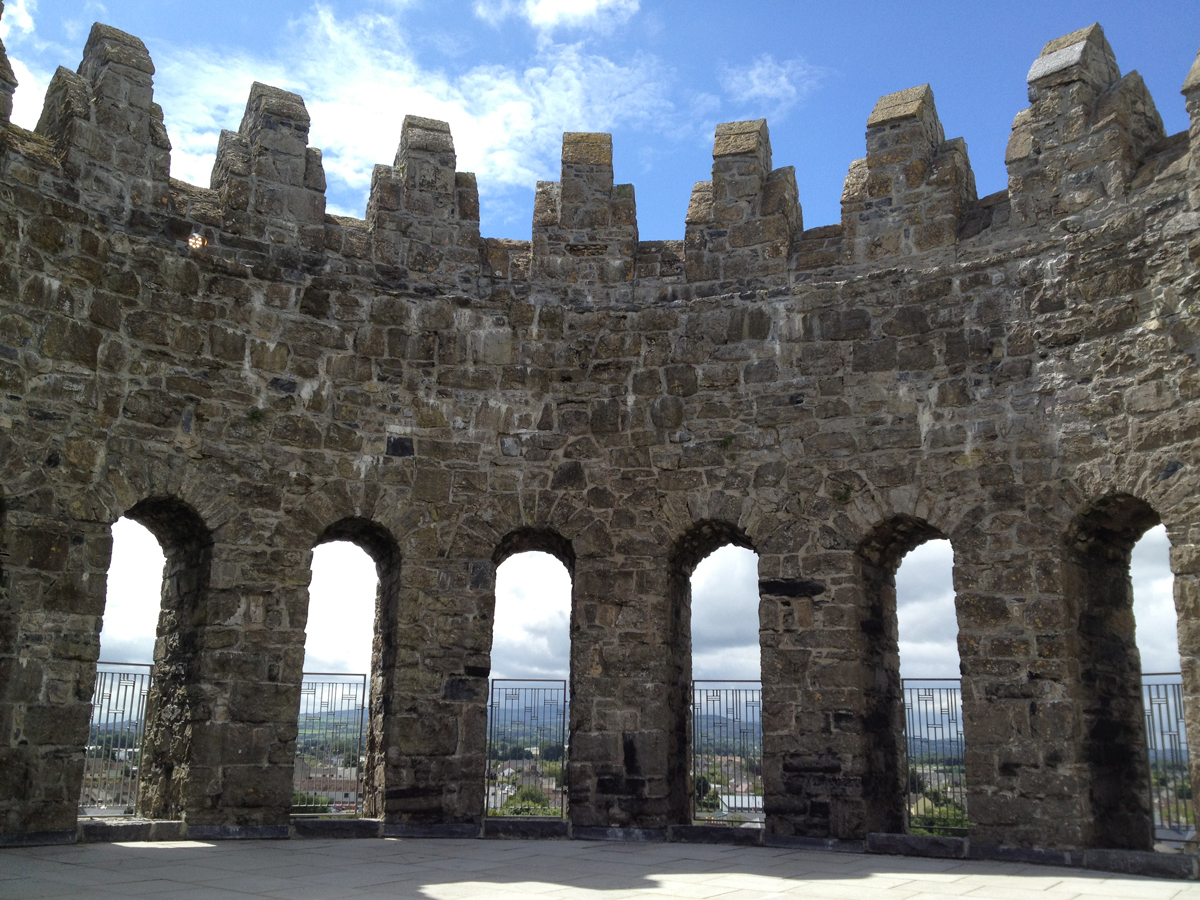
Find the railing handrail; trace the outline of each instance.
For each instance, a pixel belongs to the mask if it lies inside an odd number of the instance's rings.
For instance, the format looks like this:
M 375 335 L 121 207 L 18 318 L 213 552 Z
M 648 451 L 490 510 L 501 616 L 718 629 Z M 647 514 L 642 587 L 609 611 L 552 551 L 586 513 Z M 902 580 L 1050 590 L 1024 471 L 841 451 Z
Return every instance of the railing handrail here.
M 366 678 L 369 673 L 339 672 L 302 672 L 302 681 L 305 677 L 312 676 L 332 676 L 343 677 Z
M 762 679 L 692 679 L 693 684 L 711 683 L 728 684 L 738 684 L 742 683 L 751 684 L 762 684 Z
M 99 666 L 103 665 L 112 666 L 126 666 L 135 667 L 152 668 L 154 664 L 150 663 L 115 662 L 103 661 L 97 661 L 96 665 Z

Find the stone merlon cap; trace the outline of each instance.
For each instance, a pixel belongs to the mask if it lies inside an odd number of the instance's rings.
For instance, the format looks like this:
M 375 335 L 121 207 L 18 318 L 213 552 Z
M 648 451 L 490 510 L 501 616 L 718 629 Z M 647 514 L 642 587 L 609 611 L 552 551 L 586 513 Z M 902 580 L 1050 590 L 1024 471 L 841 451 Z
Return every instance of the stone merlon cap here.
M 757 152 L 762 145 L 769 145 L 769 136 L 766 119 L 751 120 L 718 124 L 715 131 L 713 157 L 718 157 L 747 154 Z
M 91 30 L 83 52 L 83 62 L 80 67 L 81 71 L 89 64 L 94 65 L 119 64 L 152 75 L 156 72 L 145 44 L 138 38 L 110 26 L 95 22 Z
M 605 133 L 590 133 L 568 132 L 563 134 L 562 153 L 562 163 L 607 166 L 612 166 L 612 135 Z
M 265 115 L 306 126 L 311 122 L 303 99 L 300 95 L 254 81 L 251 88 L 241 129 L 242 134 L 246 133 L 253 120 Z
M 1078 66 L 1080 76 L 1101 84 L 1112 83 L 1120 78 L 1120 71 L 1113 52 L 1100 25 L 1094 24 L 1070 33 L 1047 43 L 1031 67 L 1027 76 L 1027 82 L 1031 84 L 1055 75 L 1066 74 L 1070 70 Z
M 403 121 L 401 138 L 397 156 L 397 166 L 401 156 L 410 151 L 441 153 L 454 153 L 454 145 L 449 124 L 444 121 L 410 115 L 406 115 Z
M 1183 85 L 1181 92 L 1186 95 L 1200 90 L 1200 53 L 1198 53 L 1196 58 Z
M 876 127 L 904 120 L 922 118 L 928 110 L 936 118 L 933 93 L 928 83 L 883 96 L 877 102 L 867 121 L 867 128 Z

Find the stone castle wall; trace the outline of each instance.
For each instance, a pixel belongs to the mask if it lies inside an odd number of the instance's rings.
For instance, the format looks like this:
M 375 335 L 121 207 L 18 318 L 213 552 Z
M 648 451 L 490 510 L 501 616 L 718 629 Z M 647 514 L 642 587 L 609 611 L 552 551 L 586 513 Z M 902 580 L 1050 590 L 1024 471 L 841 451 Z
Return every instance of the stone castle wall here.
M 867 121 L 866 157 L 849 164 L 839 225 L 804 230 L 793 169 L 775 167 L 764 120 L 718 126 L 711 179 L 694 187 L 683 241 L 639 241 L 633 186 L 614 184 L 609 135 L 564 134 L 561 181 L 539 183 L 530 242 L 481 238 L 475 176 L 458 171 L 447 124 L 407 116 L 394 164 L 376 166 L 364 220 L 326 215 L 321 151 L 307 145 L 309 118 L 301 97 L 256 83 L 238 131 L 223 132 L 208 188 L 169 179 L 170 142 L 152 92 L 153 62 L 138 39 L 97 24 L 77 71 L 57 70 L 35 133 L 8 124 L 13 73 L 0 57 L 0 839 L 73 832 L 114 520 L 128 514 L 153 530 L 168 554 L 139 811 L 202 828 L 270 829 L 288 823 L 312 548 L 323 540 L 354 539 L 374 557 L 381 575 L 371 691 L 367 811 L 397 825 L 448 826 L 481 820 L 487 687 L 496 565 L 512 552 L 554 552 L 572 571 L 570 816 L 574 829 L 658 829 L 688 821 L 689 572 L 705 554 L 730 541 L 759 553 L 766 825 L 770 834 L 849 838 L 905 828 L 905 772 L 893 574 L 902 555 L 928 537 L 948 537 L 954 549 L 972 840 L 1002 846 L 1149 848 L 1147 769 L 1128 571 L 1131 543 L 1160 520 L 1170 535 L 1189 727 L 1200 735 L 1200 308 L 1200 61 L 1184 83 L 1192 131 L 1168 137 L 1141 78 L 1121 73 L 1098 25 L 1050 42 L 1030 70 L 1030 106 L 1017 115 L 1007 153 L 1009 190 L 978 199 L 964 141 L 945 138 L 928 85 L 883 97 Z

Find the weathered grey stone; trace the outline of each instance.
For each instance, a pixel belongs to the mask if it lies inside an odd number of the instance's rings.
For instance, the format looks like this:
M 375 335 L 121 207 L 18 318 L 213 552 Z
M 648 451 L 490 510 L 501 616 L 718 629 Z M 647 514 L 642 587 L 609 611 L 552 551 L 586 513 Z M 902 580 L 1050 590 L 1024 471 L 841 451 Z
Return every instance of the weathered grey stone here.
M 569 822 L 565 819 L 531 819 L 488 817 L 483 822 L 482 837 L 493 839 L 566 839 L 569 835 Z
M 321 152 L 307 144 L 310 119 L 300 96 L 256 84 L 239 130 L 222 132 L 209 189 L 169 181 L 169 147 L 144 45 L 98 25 L 77 74 L 62 68 L 51 83 L 38 137 L 0 123 L 0 553 L 0 842 L 73 838 L 113 521 L 127 514 L 155 532 L 168 557 L 137 808 L 159 828 L 224 838 L 321 830 L 289 817 L 311 549 L 325 540 L 354 540 L 374 558 L 380 576 L 367 745 L 366 810 L 386 834 L 477 836 L 483 826 L 486 712 L 496 565 L 522 549 L 554 553 L 572 573 L 572 715 L 568 772 L 570 832 L 583 839 L 701 839 L 689 821 L 690 573 L 704 556 L 727 542 L 758 551 L 764 692 L 764 844 L 854 849 L 905 829 L 903 712 L 897 663 L 893 572 L 906 551 L 936 536 L 954 544 L 972 848 L 1143 851 L 1151 846 L 1148 770 L 1127 574 L 1129 547 L 1146 528 L 1163 521 L 1172 541 L 1188 726 L 1200 730 L 1198 329 L 1190 302 L 1198 262 L 1200 98 L 1193 75 L 1185 85 L 1193 132 L 1168 139 L 1141 78 L 1121 75 L 1098 27 L 1051 42 L 1008 146 L 1009 190 L 978 200 L 964 141 L 945 139 L 928 85 L 884 97 L 868 122 L 865 157 L 849 167 L 841 223 L 805 230 L 793 168 L 775 168 L 765 120 L 720 125 L 710 179 L 695 185 L 683 241 L 639 241 L 633 187 L 614 184 L 609 135 L 565 134 L 561 180 L 538 185 L 531 242 L 481 239 L 475 177 L 458 171 L 447 124 L 407 117 L 394 165 L 377 166 L 364 219 L 325 216 Z
M 933 835 L 871 833 L 866 836 L 865 848 L 867 852 L 923 857 L 964 859 L 969 857 L 970 844 L 968 839 Z

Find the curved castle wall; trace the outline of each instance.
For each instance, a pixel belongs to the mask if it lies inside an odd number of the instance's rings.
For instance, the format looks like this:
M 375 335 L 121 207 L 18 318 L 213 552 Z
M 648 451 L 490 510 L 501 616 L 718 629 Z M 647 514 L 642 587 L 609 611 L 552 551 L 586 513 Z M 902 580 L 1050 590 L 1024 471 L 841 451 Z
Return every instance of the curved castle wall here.
M 1017 115 L 1007 153 L 1009 190 L 978 199 L 964 141 L 945 139 L 928 85 L 882 97 L 867 123 L 865 158 L 849 164 L 839 225 L 805 230 L 792 168 L 775 168 L 765 120 L 717 126 L 711 179 L 695 185 L 682 241 L 639 241 L 633 186 L 614 185 L 610 136 L 564 134 L 561 181 L 539 184 L 530 242 L 481 238 L 475 176 L 458 171 L 447 124 L 407 116 L 394 164 L 376 166 L 365 219 L 326 216 L 321 151 L 307 145 L 309 118 L 300 96 L 255 84 L 239 129 L 223 132 L 209 188 L 174 182 L 149 53 L 136 37 L 95 25 L 78 71 L 57 70 L 36 133 L 7 123 L 13 74 L 0 55 L 0 826 L 8 842 L 74 832 L 113 521 L 131 513 L 154 530 L 169 557 L 140 811 L 198 828 L 268 834 L 289 821 L 311 547 L 331 534 L 364 539 L 383 575 L 376 642 L 367 804 L 390 824 L 409 826 L 476 824 L 483 814 L 484 728 L 496 560 L 514 549 L 553 548 L 573 569 L 570 814 L 574 829 L 659 829 L 686 821 L 687 572 L 704 553 L 731 539 L 760 554 L 767 832 L 842 839 L 904 829 L 904 776 L 893 573 L 902 553 L 930 535 L 954 544 L 972 840 L 989 846 L 1148 848 L 1144 738 L 1139 746 L 1136 652 L 1120 574 L 1139 531 L 1161 519 L 1171 540 L 1189 727 L 1200 735 L 1200 312 L 1200 62 L 1184 84 L 1192 131 L 1169 137 L 1139 76 L 1121 73 L 1098 25 L 1050 42 L 1029 72 L 1031 106 Z

